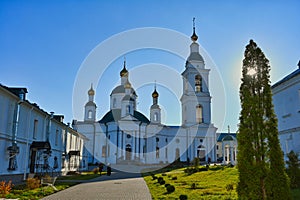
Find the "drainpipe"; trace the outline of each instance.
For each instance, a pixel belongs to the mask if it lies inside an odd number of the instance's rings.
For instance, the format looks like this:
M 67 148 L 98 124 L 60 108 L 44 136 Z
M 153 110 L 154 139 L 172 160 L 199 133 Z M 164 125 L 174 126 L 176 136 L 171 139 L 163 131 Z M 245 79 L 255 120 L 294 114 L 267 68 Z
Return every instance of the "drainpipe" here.
M 50 142 L 49 141 L 49 139 L 51 128 L 51 124 L 52 126 L 51 122 L 52 118 L 53 120 L 54 112 L 50 112 L 50 116 L 51 114 L 49 121 L 48 120 L 48 125 L 46 135 L 46 141 Z
M 94 165 L 95 159 L 95 146 L 96 140 L 95 142 L 96 138 L 96 130 L 94 129 L 96 129 L 95 125 L 94 121 L 92 125 L 93 125 L 93 153 L 92 162 Z
M 13 127 L 12 136 L 12 146 L 17 146 L 17 134 L 19 121 L 20 109 L 20 104 L 23 103 L 23 100 L 19 100 L 15 106 L 14 115 Z
M 141 126 L 142 122 L 140 122 L 139 125 L 139 144 L 138 148 L 139 156 L 139 163 L 141 160 Z
M 65 129 L 64 145 L 64 153 L 66 157 L 67 154 L 67 143 L 68 129 L 70 127 L 70 123 L 67 123 L 67 125 Z
M 70 126 L 70 123 L 67 123 L 67 127 L 66 125 L 65 130 L 64 145 L 64 156 L 63 154 L 64 158 L 64 162 L 63 164 L 65 172 L 67 172 L 69 169 L 69 158 L 67 154 L 67 144 L 68 130 Z M 66 163 L 66 159 L 67 161 L 67 166 Z
M 26 180 L 27 170 L 28 161 L 28 157 L 29 149 L 28 151 L 29 143 L 29 139 L 30 123 L 31 116 L 32 110 L 35 108 L 33 107 L 32 106 L 28 115 L 27 133 L 26 136 L 26 151 L 25 158 L 24 167 L 24 171 L 23 180 Z
M 105 132 L 106 136 L 106 150 L 105 161 L 106 166 L 107 164 L 107 158 L 108 144 L 108 125 L 105 123 L 104 122 L 106 129 L 106 134 Z
M 7 149 L 9 153 L 9 160 L 10 158 L 8 170 L 13 170 L 17 169 L 17 161 L 16 156 L 19 152 L 19 148 L 17 145 L 17 134 L 19 122 L 20 108 L 20 104 L 23 103 L 22 94 L 19 94 L 19 98 L 22 99 L 18 101 L 15 105 L 14 113 L 13 118 L 12 136 L 12 145 L 7 148 Z

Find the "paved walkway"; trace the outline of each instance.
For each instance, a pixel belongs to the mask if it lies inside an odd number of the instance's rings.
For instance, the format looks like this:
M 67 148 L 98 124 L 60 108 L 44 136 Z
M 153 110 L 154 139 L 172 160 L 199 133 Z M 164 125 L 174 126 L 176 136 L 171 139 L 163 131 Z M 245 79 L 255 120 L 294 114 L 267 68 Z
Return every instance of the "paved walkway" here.
M 152 200 L 151 195 L 147 186 L 143 178 L 138 174 L 132 174 L 121 172 L 112 172 L 111 176 L 104 175 L 94 179 L 85 182 L 71 187 L 62 191 L 56 193 L 43 198 L 43 200 L 80 200 L 84 199 L 89 200 L 147 200 Z

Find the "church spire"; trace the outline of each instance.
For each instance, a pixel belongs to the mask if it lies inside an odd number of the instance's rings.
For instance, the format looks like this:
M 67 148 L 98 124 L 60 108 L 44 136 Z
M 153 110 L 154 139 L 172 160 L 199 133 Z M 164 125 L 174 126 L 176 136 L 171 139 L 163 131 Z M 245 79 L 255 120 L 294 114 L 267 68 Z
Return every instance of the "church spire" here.
M 88 92 L 89 100 L 89 101 L 93 101 L 94 99 L 95 92 L 93 88 L 93 84 L 91 82 L 91 87 Z
M 157 105 L 158 101 L 158 97 L 159 95 L 156 89 L 156 82 L 155 80 L 154 91 L 152 94 L 153 101 L 153 105 Z
M 194 42 L 196 42 L 198 38 L 198 37 L 195 32 L 195 16 L 193 19 L 193 35 L 191 36 L 191 40 Z
M 150 108 L 150 119 L 151 123 L 161 123 L 161 110 L 158 104 L 158 97 L 159 95 L 156 89 L 156 82 L 155 80 L 154 91 L 152 94 L 153 101 L 153 105 Z
M 122 71 L 121 69 L 120 76 L 122 77 L 126 76 L 127 77 L 128 76 L 128 72 L 126 68 L 126 59 L 124 56 L 124 63 Z

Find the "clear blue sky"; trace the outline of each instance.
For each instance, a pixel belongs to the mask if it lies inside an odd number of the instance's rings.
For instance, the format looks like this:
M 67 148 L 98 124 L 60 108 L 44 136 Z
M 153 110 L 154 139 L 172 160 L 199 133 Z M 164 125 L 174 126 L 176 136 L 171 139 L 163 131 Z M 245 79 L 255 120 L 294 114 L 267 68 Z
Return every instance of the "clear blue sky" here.
M 35 102 L 46 111 L 65 115 L 66 122 L 70 122 L 73 118 L 72 113 L 72 99 L 73 85 L 78 71 L 82 63 L 91 50 L 103 41 L 113 35 L 133 28 L 150 27 L 159 27 L 171 29 L 190 35 L 192 31 L 192 18 L 196 17 L 197 32 L 200 43 L 210 55 L 216 64 L 222 76 L 224 82 L 226 94 L 226 115 L 224 127 L 218 127 L 220 131 L 226 130 L 227 125 L 231 126 L 232 131 L 236 131 L 240 109 L 239 102 L 239 90 L 241 67 L 245 46 L 252 38 L 261 47 L 271 64 L 271 81 L 274 83 L 296 69 L 300 54 L 300 19 L 299 14 L 300 2 L 296 0 L 276 1 L 196 1 L 120 1 L 31 1 L 1 0 L 0 5 L 0 83 L 7 86 L 26 86 L 29 91 L 28 98 L 31 102 Z M 98 91 L 99 85 L 96 91 L 96 102 L 98 106 L 97 118 L 99 119 L 109 110 L 109 94 L 115 85 L 106 84 L 108 91 Z M 148 54 L 128 55 L 128 68 L 148 62 L 161 62 L 152 58 L 149 50 Z M 139 97 L 139 108 L 145 115 L 149 113 L 148 109 L 151 103 L 151 94 L 153 87 L 148 86 L 144 88 L 149 93 L 148 97 L 143 95 L 145 92 L 141 90 Z M 120 59 L 115 62 L 120 67 L 114 67 L 108 75 L 118 81 L 118 73 L 122 66 L 122 60 Z M 180 124 L 180 117 L 166 119 L 166 124 Z M 179 69 L 184 70 L 184 62 L 175 59 L 173 63 Z M 162 106 L 167 107 L 168 99 L 164 99 L 164 93 L 160 92 Z M 178 109 L 178 116 L 182 113 Z M 214 84 L 212 79 L 210 84 Z

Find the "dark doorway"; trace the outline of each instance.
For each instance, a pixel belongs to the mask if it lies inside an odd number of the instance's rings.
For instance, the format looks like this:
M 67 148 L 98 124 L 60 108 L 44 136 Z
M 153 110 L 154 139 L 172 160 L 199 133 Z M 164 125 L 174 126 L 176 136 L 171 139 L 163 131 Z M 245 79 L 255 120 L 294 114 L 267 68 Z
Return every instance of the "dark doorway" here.
M 201 161 L 205 161 L 206 152 L 205 151 L 205 147 L 203 145 L 199 145 L 197 149 L 197 155 L 200 160 Z
M 126 147 L 126 155 L 125 159 L 127 160 L 131 160 L 131 155 L 132 149 L 130 144 L 127 144 Z
M 31 149 L 30 164 L 30 173 L 34 173 L 35 166 L 36 156 L 36 150 L 32 149 Z

